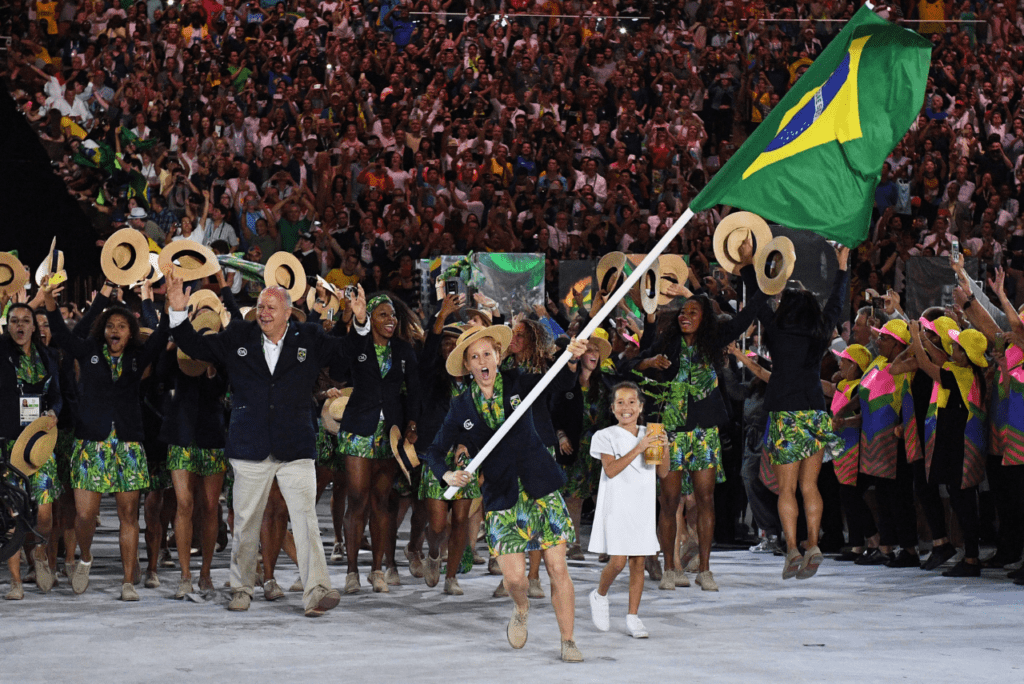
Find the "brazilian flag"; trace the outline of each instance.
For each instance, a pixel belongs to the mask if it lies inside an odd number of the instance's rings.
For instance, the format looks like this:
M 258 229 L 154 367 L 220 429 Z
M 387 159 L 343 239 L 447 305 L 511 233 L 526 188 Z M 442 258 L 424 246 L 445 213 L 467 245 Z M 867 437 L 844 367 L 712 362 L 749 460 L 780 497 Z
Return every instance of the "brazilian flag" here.
M 722 204 L 754 212 L 768 220 L 788 227 L 809 230 L 854 248 L 867 237 L 876 187 L 884 161 L 915 120 L 923 104 L 932 45 L 920 35 L 890 23 L 863 6 L 821 54 L 738 151 L 689 205 L 694 213 Z
M 136 150 L 141 151 L 147 150 L 152 148 L 159 143 L 159 139 L 155 137 L 142 140 L 128 128 L 122 127 L 120 133 L 120 141 L 123 148 L 130 144 L 135 146 Z

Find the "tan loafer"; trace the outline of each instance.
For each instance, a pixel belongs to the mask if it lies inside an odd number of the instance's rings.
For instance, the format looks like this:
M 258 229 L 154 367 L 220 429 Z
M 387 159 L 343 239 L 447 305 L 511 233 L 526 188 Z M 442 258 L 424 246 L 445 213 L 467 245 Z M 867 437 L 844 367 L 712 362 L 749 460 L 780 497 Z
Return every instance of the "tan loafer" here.
M 390 586 L 401 586 L 400 576 L 396 568 L 389 567 L 385 571 L 385 579 L 386 583 Z
M 524 647 L 528 637 L 528 613 L 521 613 L 514 606 L 512 616 L 507 627 L 507 638 L 511 646 L 515 649 L 521 649 Z
M 4 597 L 5 600 L 24 600 L 24 590 L 22 582 L 12 581 L 11 588 L 8 593 Z
M 563 662 L 572 663 L 584 662 L 583 656 L 573 640 L 563 640 L 561 643 L 561 658 Z
M 157 588 L 161 586 L 161 582 L 156 571 L 149 571 L 146 575 L 144 586 L 151 589 L 153 588 Z
M 440 568 L 441 562 L 440 557 L 435 558 L 431 557 L 429 553 L 423 564 L 423 577 L 428 587 L 434 587 L 438 584 L 440 577 Z
M 131 602 L 139 601 L 140 599 L 139 594 L 132 583 L 122 583 L 121 598 L 122 601 Z
M 193 593 L 194 589 L 191 578 L 180 578 L 174 596 L 175 599 L 180 600 L 184 599 L 189 594 Z
M 251 596 L 247 593 L 243 591 L 232 592 L 232 597 L 228 605 L 228 610 L 237 612 L 248 611 L 251 603 Z
M 351 572 L 346 574 L 346 580 L 344 588 L 344 594 L 354 594 L 360 592 L 360 582 L 358 573 L 354 572 Z
M 695 583 L 704 591 L 710 591 L 715 592 L 719 591 L 719 588 L 713 577 L 712 572 L 709 570 L 698 573 L 695 579 Z
M 802 555 L 799 550 L 795 548 L 787 552 L 782 577 L 784 580 L 792 578 L 796 576 L 799 570 L 802 560 Z
M 465 595 L 459 584 L 457 578 L 447 578 L 446 576 L 444 586 L 444 593 L 448 595 L 459 596 Z
M 814 576 L 824 559 L 822 554 L 818 546 L 815 546 L 805 552 L 799 569 L 796 574 L 796 578 L 799 580 L 807 579 Z
M 56 577 L 55 573 L 51 570 L 45 548 L 41 546 L 36 546 L 33 550 L 33 558 L 36 575 L 36 584 L 42 593 L 46 593 L 50 591 L 55 583 Z
M 340 601 L 340 593 L 336 590 L 318 586 L 313 589 L 311 593 L 309 606 L 305 609 L 304 613 L 306 617 L 320 617 L 326 612 L 336 607 Z
M 532 599 L 540 599 L 545 598 L 545 593 L 542 587 L 540 579 L 529 579 L 528 597 Z
M 86 562 L 79 560 L 74 566 L 71 575 L 71 582 L 73 590 L 75 594 L 82 594 L 89 587 L 89 577 L 91 569 L 92 561 Z
M 665 569 L 662 574 L 662 578 L 658 586 L 659 590 L 673 590 L 676 588 L 675 575 L 675 571 L 671 569 Z
M 264 598 L 268 601 L 275 601 L 285 596 L 284 592 L 274 578 L 270 578 L 265 581 L 263 587 Z
M 368 579 L 374 592 L 379 593 L 388 593 L 390 591 L 383 572 L 379 570 L 369 572 Z

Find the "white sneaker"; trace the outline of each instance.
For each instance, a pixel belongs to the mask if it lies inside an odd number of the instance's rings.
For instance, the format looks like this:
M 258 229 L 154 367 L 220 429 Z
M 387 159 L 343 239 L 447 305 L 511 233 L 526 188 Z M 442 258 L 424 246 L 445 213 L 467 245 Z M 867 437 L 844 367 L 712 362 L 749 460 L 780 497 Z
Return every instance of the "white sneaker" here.
M 626 629 L 633 638 L 648 638 L 649 634 L 644 625 L 637 615 L 629 614 L 626 617 Z
M 601 631 L 609 631 L 610 627 L 609 608 L 609 600 L 607 596 L 601 596 L 595 588 L 589 595 L 592 619 L 596 628 Z

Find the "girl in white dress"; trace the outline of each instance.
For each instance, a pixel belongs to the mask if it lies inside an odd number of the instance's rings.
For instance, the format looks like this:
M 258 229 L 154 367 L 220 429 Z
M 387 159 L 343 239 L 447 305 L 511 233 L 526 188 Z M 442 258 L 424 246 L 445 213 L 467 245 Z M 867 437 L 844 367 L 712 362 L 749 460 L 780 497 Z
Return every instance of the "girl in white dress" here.
M 643 411 L 643 396 L 635 382 L 622 382 L 613 389 L 612 410 L 618 424 L 594 433 L 591 444 L 591 456 L 602 461 L 602 472 L 593 527 L 589 547 L 591 553 L 609 553 L 610 559 L 601 574 L 598 588 L 589 594 L 593 623 L 602 632 L 610 629 L 608 591 L 613 580 L 624 569 L 628 557 L 630 573 L 628 614 L 626 618 L 627 631 L 635 638 L 646 638 L 648 633 L 637 615 L 644 584 L 644 562 L 646 556 L 657 554 L 660 547 L 656 528 L 656 477 L 664 477 L 669 471 L 669 458 L 656 466 L 646 464 L 642 456 L 647 447 L 657 446 L 668 447 L 665 434 L 649 435 L 646 428 L 636 424 Z

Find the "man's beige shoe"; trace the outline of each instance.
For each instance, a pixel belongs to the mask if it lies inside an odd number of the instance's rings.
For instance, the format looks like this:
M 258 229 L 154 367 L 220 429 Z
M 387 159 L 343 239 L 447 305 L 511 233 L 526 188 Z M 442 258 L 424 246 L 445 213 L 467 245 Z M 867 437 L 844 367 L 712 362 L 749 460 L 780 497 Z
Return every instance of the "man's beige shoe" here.
M 284 592 L 274 578 L 270 578 L 265 581 L 263 585 L 263 591 L 265 600 L 270 601 L 275 601 L 285 596 Z
M 659 590 L 673 590 L 676 588 L 675 575 L 675 571 L 671 569 L 665 569 L 662 574 L 662 578 L 658 586 Z
M 337 590 L 331 589 L 321 586 L 316 586 L 311 592 L 309 603 L 304 612 L 306 617 L 319 617 L 328 611 L 336 607 L 340 601 L 340 594 Z
M 13 582 L 12 580 L 11 588 L 8 593 L 4 597 L 5 600 L 24 600 L 24 590 L 22 582 Z
M 71 582 L 73 590 L 75 594 L 82 594 L 89 587 L 89 577 L 92 561 L 86 562 L 79 560 L 74 566 L 71 576 Z
M 539 578 L 537 579 L 530 579 L 528 589 L 528 597 L 532 599 L 545 598 L 545 594 Z
M 448 595 L 459 596 L 465 595 L 459 584 L 457 578 L 447 578 L 446 576 L 444 586 L 444 593 Z
M 395 568 L 390 567 L 385 570 L 384 574 L 386 583 L 390 586 L 400 586 L 401 584 L 400 576 L 398 572 Z
M 354 594 L 360 592 L 360 582 L 358 573 L 354 572 L 351 572 L 346 574 L 346 580 L 344 588 L 344 594 Z
M 228 605 L 228 610 L 240 612 L 249 610 L 251 599 L 249 594 L 243 591 L 236 591 L 232 593 L 232 597 Z
M 158 576 L 156 571 L 147 571 L 146 578 L 144 584 L 145 588 L 157 588 L 161 586 L 161 582 Z
M 508 597 L 509 595 L 502 578 L 499 582 L 499 584 L 493 592 L 492 597 L 499 598 L 504 597 Z

